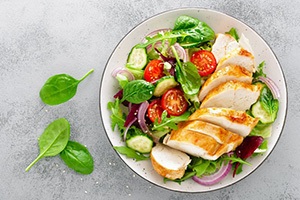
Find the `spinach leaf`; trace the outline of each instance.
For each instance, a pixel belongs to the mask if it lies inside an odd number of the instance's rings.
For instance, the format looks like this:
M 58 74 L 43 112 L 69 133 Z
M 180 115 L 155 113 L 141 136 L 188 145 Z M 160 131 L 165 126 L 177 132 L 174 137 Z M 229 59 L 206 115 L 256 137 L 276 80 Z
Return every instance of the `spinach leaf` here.
M 215 34 L 213 30 L 205 23 L 195 18 L 189 16 L 183 15 L 185 16 L 179 16 L 175 22 L 174 28 L 172 31 L 166 32 L 162 34 L 158 34 L 152 38 L 148 37 L 146 38 L 148 42 L 142 43 L 137 45 L 137 47 L 146 47 L 151 44 L 155 43 L 158 41 L 173 39 L 176 39 L 178 43 L 182 46 L 186 48 L 193 47 L 197 45 L 214 39 L 215 38 Z
M 25 171 L 27 171 L 37 162 L 42 158 L 45 157 L 50 156 L 54 156 L 60 153 L 66 146 L 68 142 L 70 135 L 70 125 L 68 121 L 64 118 L 59 118 L 48 125 L 41 136 L 39 137 L 38 141 L 39 145 L 40 153 L 36 159 L 27 167 Z
M 155 88 L 156 87 L 152 84 L 144 80 L 133 80 L 124 86 L 123 91 L 123 97 L 121 101 L 127 100 L 128 101 L 132 103 L 138 104 L 143 102 L 149 99 L 153 96 L 153 92 Z
M 82 81 L 90 74 L 95 70 L 92 69 L 80 79 L 78 80 L 69 75 L 65 74 L 61 74 L 55 75 L 49 78 L 46 82 L 41 89 L 39 94 L 41 99 L 45 104 L 52 105 L 57 105 L 65 102 L 71 99 L 76 93 L 78 84 Z
M 265 67 L 265 62 L 264 61 L 262 62 L 258 65 L 257 70 L 254 74 L 253 72 L 253 78 L 256 79 L 260 77 L 266 77 L 266 75 L 263 71 L 264 65 Z
M 279 103 L 278 99 L 274 99 L 272 93 L 268 87 L 266 86 L 264 86 L 261 91 L 260 95 L 259 100 L 261 103 L 263 109 L 272 117 L 272 121 L 274 121 L 276 119 L 278 110 L 279 108 Z
M 146 160 L 150 158 L 146 156 L 145 156 L 142 154 L 141 154 L 130 148 L 125 146 L 114 146 L 114 149 L 121 154 L 125 155 L 129 158 L 132 158 L 136 160 L 137 161 Z
M 94 163 L 93 158 L 87 148 L 81 144 L 77 142 L 71 141 L 70 140 L 64 150 L 60 153 L 60 156 L 67 166 L 72 169 L 79 173 L 84 174 L 89 174 L 93 172 L 94 167 Z
M 177 34 L 181 34 L 181 36 L 177 38 L 177 42 L 183 47 L 193 47 L 201 43 L 209 41 L 214 39 L 215 38 L 215 34 L 213 30 L 204 22 L 198 20 L 198 19 L 187 16 L 181 16 L 176 20 L 175 25 L 175 29 L 174 27 L 173 32 Z
M 235 28 L 232 28 L 227 32 L 224 33 L 231 35 L 234 39 L 235 38 L 236 41 L 239 41 L 239 37 Z
M 198 72 L 197 68 L 193 63 L 189 62 L 188 62 L 181 64 L 181 62 L 175 49 L 174 46 L 171 46 L 171 49 L 173 53 L 175 56 L 177 62 L 175 68 L 175 74 L 178 82 L 180 83 L 183 90 L 185 94 L 190 95 L 194 95 L 198 93 L 201 85 L 201 78 Z
M 178 128 L 177 124 L 182 121 L 186 121 L 190 115 L 191 114 L 190 112 L 186 112 L 183 114 L 179 116 L 173 116 L 167 117 L 167 112 L 165 111 L 164 110 L 161 117 L 161 121 L 159 124 L 157 119 L 155 122 L 152 128 L 152 130 L 162 131 L 166 131 L 164 130 L 169 129 L 177 130 Z

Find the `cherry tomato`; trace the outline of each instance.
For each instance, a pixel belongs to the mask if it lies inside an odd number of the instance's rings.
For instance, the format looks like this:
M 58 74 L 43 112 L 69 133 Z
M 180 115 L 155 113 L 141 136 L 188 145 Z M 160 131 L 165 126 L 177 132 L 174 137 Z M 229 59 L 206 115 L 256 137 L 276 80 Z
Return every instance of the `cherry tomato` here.
M 216 60 L 214 56 L 210 51 L 204 50 L 200 50 L 192 54 L 191 58 L 191 62 L 197 66 L 198 72 L 200 75 L 201 76 L 207 76 L 211 74 L 215 71 L 217 64 Z
M 151 60 L 147 65 L 144 71 L 144 79 L 149 82 L 153 82 L 163 77 L 164 75 L 164 66 L 163 61 L 159 60 Z
M 156 122 L 155 121 L 157 118 L 159 123 L 161 122 L 161 116 L 163 111 L 164 111 L 162 107 L 161 106 L 161 101 L 160 99 L 156 99 L 154 100 L 149 104 L 147 113 L 149 118 L 152 122 Z
M 163 94 L 162 98 L 161 103 L 163 109 L 166 110 L 169 115 L 177 116 L 181 115 L 186 111 L 188 107 L 188 103 L 185 98 L 184 95 L 183 91 L 177 88 L 172 88 Z

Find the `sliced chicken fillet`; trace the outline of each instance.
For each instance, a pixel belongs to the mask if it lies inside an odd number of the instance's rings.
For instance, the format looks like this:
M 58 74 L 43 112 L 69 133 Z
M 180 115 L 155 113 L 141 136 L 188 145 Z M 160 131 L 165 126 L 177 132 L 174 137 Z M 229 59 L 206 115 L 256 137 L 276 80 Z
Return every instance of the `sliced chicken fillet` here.
M 259 120 L 258 118 L 254 118 L 247 114 L 246 112 L 242 111 L 237 111 L 232 109 L 226 108 L 204 108 L 196 110 L 191 116 L 190 116 L 188 120 L 199 120 L 211 123 L 222 127 L 230 131 L 238 134 L 242 136 L 242 137 L 246 137 L 256 125 L 257 124 Z
M 202 101 L 209 92 L 221 84 L 232 80 L 251 84 L 252 80 L 252 73 L 251 73 L 244 68 L 240 66 L 233 65 L 229 65 L 213 73 L 204 83 L 201 88 L 199 95 L 199 100 Z
M 184 122 L 183 121 L 183 125 L 177 130 L 173 130 L 170 135 L 167 135 L 164 139 L 164 144 L 197 157 L 201 157 L 205 159 L 211 160 L 215 160 L 225 153 L 232 151 L 243 141 L 243 137 L 235 133 L 230 132 L 219 126 L 214 125 L 209 123 L 197 120 L 192 121 Z
M 220 85 L 209 92 L 207 96 L 205 97 L 200 106 L 200 108 L 218 107 L 221 108 L 230 108 L 234 110 L 244 111 L 250 108 L 252 104 L 254 104 L 257 100 L 260 94 L 261 87 L 258 83 L 258 85 L 253 85 L 241 82 L 231 81 L 230 81 Z

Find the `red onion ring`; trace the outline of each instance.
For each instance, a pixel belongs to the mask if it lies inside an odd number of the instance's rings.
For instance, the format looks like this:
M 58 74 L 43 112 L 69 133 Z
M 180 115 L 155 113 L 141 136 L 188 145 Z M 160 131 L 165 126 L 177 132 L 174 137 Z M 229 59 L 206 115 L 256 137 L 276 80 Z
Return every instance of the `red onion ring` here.
M 123 141 L 126 141 L 127 133 L 132 124 L 137 121 L 137 118 L 134 118 L 133 120 L 129 122 L 124 132 L 123 137 Z
M 176 43 L 173 45 L 179 57 L 179 58 L 183 60 L 183 62 L 187 62 L 188 58 L 188 56 L 184 48 L 177 43 Z M 169 48 L 168 53 L 168 55 L 172 56 L 170 57 L 175 57 L 173 53 L 171 48 Z
M 141 103 L 139 108 L 137 116 L 138 120 L 138 122 L 141 128 L 144 133 L 149 133 L 149 131 L 148 127 L 146 123 L 145 116 L 147 109 L 149 105 L 148 101 L 143 101 L 145 102 Z
M 224 160 L 219 170 L 215 173 L 209 176 L 204 176 L 200 178 L 196 176 L 193 176 L 192 179 L 196 182 L 202 185 L 206 186 L 210 186 L 215 184 L 219 182 L 226 177 L 231 170 L 232 166 L 231 162 L 227 162 L 229 163 L 226 165 L 224 165 L 224 161 L 225 162 Z
M 123 67 L 119 67 L 119 68 L 114 69 L 112 73 L 112 76 L 115 77 L 119 74 L 126 76 L 129 81 L 131 81 L 135 79 L 134 76 L 130 71 Z
M 280 94 L 278 86 L 269 78 L 267 77 L 259 77 L 259 80 L 266 84 L 271 91 L 273 96 L 275 99 L 279 99 L 280 98 Z

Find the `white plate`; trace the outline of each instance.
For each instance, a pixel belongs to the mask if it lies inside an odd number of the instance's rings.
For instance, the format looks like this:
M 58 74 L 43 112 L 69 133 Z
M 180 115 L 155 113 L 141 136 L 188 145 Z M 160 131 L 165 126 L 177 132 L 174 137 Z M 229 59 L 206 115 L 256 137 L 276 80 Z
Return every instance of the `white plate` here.
M 100 110 L 105 130 L 112 146 L 120 146 L 125 144 L 121 140 L 120 135 L 118 131 L 112 131 L 111 127 L 110 112 L 107 108 L 107 103 L 113 100 L 113 96 L 118 90 L 118 82 L 110 75 L 115 68 L 125 65 L 128 54 L 133 46 L 142 41 L 143 37 L 152 31 L 163 28 L 172 28 L 177 17 L 181 15 L 188 15 L 199 19 L 205 22 L 217 33 L 224 33 L 234 26 L 240 35 L 242 32 L 249 40 L 254 52 L 255 60 L 257 65 L 263 61 L 267 62 L 265 71 L 270 78 L 276 83 L 280 90 L 280 98 L 279 100 L 280 106 L 277 119 L 273 126 L 272 136 L 268 140 L 269 150 L 262 156 L 258 156 L 252 159 L 247 159 L 253 166 L 243 166 L 243 172 L 233 178 L 229 175 L 218 184 L 211 186 L 203 186 L 196 183 L 192 180 L 187 180 L 180 185 L 177 183 L 169 181 L 164 184 L 163 178 L 156 173 L 153 169 L 150 160 L 136 162 L 120 154 L 121 159 L 134 171 L 143 178 L 157 185 L 167 189 L 186 192 L 206 192 L 222 188 L 233 184 L 247 176 L 263 163 L 275 146 L 280 137 L 285 121 L 287 106 L 287 95 L 285 79 L 281 68 L 275 56 L 270 48 L 262 38 L 251 28 L 242 22 L 226 14 L 211 10 L 196 8 L 183 8 L 169 11 L 156 15 L 144 21 L 129 32 L 120 42 L 110 56 L 103 74 L 100 90 Z

